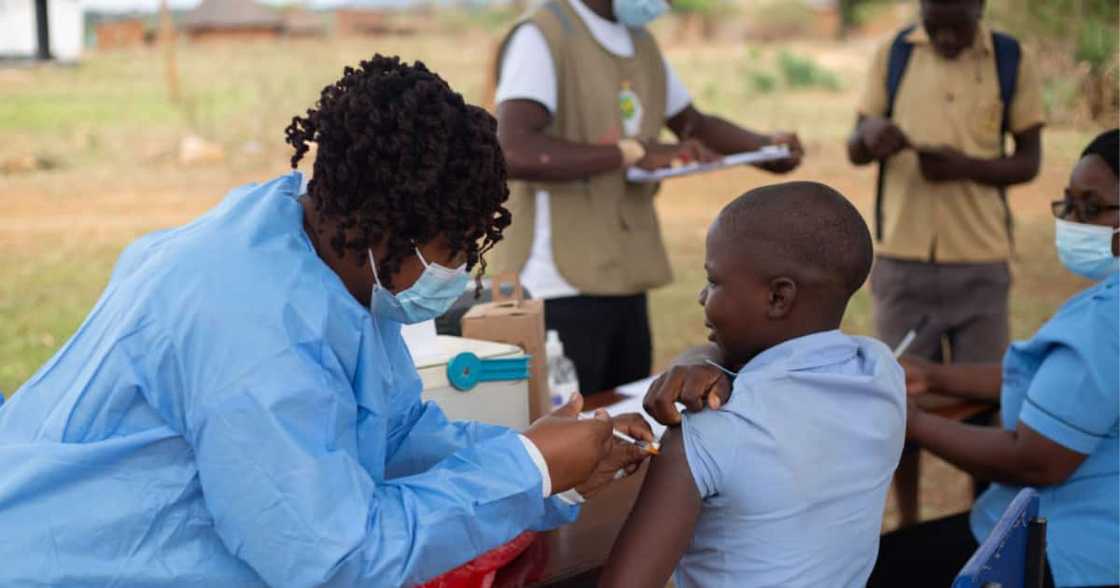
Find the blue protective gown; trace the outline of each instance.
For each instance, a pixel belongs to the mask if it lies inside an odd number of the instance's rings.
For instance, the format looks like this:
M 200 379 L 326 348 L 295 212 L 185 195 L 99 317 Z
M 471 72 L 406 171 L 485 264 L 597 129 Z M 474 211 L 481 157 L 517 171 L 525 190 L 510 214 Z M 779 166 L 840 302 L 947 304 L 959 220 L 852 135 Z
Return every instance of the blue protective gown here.
M 146 236 L 124 250 L 102 297 L 71 340 L 0 409 L 0 586 L 407 586 L 429 579 L 507 541 L 526 529 L 550 528 L 575 519 L 577 509 L 541 497 L 542 479 L 515 432 L 499 427 L 448 421 L 436 405 L 420 402 L 421 382 L 396 324 L 374 319 L 315 253 L 302 226 L 298 172 L 238 189 L 211 211 L 187 226 Z

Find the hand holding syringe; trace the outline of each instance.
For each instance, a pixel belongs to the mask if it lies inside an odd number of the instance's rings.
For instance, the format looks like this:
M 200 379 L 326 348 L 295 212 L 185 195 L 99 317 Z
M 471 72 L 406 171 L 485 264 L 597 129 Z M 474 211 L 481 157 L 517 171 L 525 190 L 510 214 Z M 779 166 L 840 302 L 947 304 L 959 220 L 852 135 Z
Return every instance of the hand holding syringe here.
M 650 437 L 648 441 L 636 439 L 616 428 L 612 432 L 614 437 L 621 441 L 638 446 L 651 455 L 658 455 L 660 450 L 660 446 L 658 442 L 653 440 L 652 433 L 648 433 Z M 580 414 L 580 419 L 587 419 L 596 418 L 592 415 L 586 414 Z M 630 417 L 630 415 L 621 415 L 611 420 L 623 417 Z M 636 418 L 643 418 L 635 414 Z

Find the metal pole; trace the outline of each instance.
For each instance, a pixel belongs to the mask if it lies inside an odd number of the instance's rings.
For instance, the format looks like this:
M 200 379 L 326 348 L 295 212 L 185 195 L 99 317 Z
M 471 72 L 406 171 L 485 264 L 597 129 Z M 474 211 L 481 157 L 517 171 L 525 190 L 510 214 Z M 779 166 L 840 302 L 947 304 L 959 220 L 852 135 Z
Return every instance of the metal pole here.
M 167 0 L 162 0 L 160 4 L 160 12 L 158 40 L 164 55 L 165 65 L 165 73 L 169 98 L 171 102 L 177 105 L 181 102 L 181 96 L 177 63 L 176 58 L 176 35 Z
M 36 58 L 42 60 L 47 60 L 51 59 L 50 43 L 50 32 L 48 14 L 48 5 L 47 0 L 35 0 L 35 11 L 37 27 L 37 45 Z
M 1046 547 L 1046 532 L 1047 522 L 1044 517 L 1038 517 L 1028 523 L 1028 535 L 1025 577 L 1024 582 L 1025 588 L 1042 588 L 1044 584 L 1045 571 L 1047 566 Z

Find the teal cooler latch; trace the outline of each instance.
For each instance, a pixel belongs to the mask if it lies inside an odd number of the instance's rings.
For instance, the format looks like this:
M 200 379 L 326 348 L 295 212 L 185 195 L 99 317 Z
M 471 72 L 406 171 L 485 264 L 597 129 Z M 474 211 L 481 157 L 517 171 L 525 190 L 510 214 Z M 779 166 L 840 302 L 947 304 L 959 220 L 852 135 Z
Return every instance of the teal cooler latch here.
M 466 352 L 456 355 L 449 363 L 447 369 L 448 379 L 452 386 L 458 390 L 466 392 L 472 389 L 480 382 L 525 380 L 529 378 L 529 366 L 531 357 L 527 355 L 515 358 L 495 359 L 481 359 L 473 353 Z

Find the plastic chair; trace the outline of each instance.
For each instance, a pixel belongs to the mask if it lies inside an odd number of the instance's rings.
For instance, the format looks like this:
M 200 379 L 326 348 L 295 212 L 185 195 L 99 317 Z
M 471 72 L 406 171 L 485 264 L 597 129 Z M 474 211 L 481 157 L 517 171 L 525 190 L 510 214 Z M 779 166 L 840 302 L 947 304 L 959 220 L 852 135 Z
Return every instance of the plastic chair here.
M 961 570 L 952 584 L 952 588 L 1042 588 L 1046 564 L 1045 541 L 1046 519 L 1038 517 L 1039 495 L 1033 488 L 1025 488 L 1020 491 L 1001 517 L 992 531 Z

